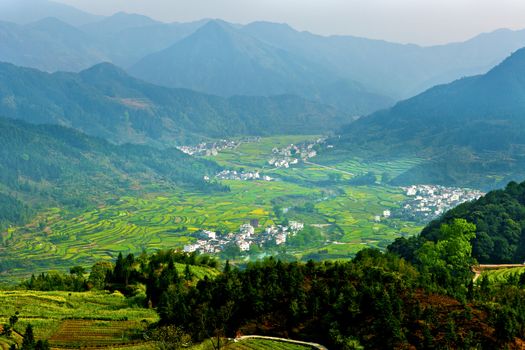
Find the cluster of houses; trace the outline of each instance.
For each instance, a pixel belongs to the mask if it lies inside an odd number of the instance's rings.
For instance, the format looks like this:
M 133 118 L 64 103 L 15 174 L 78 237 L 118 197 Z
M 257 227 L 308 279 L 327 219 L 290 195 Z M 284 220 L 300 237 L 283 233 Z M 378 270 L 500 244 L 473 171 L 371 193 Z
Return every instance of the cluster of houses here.
M 233 140 L 227 140 L 223 139 L 212 143 L 206 143 L 204 142 L 194 146 L 179 146 L 176 148 L 185 153 L 194 156 L 216 156 L 221 151 L 231 149 L 236 149 L 241 143 L 254 142 L 259 142 L 261 137 L 248 137 L 237 141 Z
M 421 221 L 428 221 L 438 217 L 450 209 L 462 203 L 480 198 L 484 193 L 478 190 L 463 188 L 448 187 L 435 185 L 414 185 L 407 187 L 402 187 L 406 195 L 409 199 L 405 201 L 399 211 L 395 215 L 407 219 Z
M 383 219 L 387 219 L 391 217 L 392 216 L 392 212 L 389 210 L 384 210 L 382 214 L 383 215 L 377 215 L 374 217 L 374 221 L 379 222 Z
M 257 245 L 261 247 L 268 243 L 274 242 L 277 245 L 285 244 L 288 236 L 296 234 L 304 228 L 304 224 L 299 222 L 292 221 L 286 226 L 281 225 L 268 227 L 261 232 L 256 234 L 255 229 L 258 225 L 258 220 L 252 220 L 251 223 L 247 223 L 240 226 L 237 233 L 229 233 L 220 237 L 215 231 L 203 230 L 197 233 L 197 242 L 184 246 L 184 252 L 196 252 L 210 254 L 219 253 L 227 246 L 233 243 L 243 252 L 249 251 L 252 245 Z
M 271 177 L 266 175 L 262 175 L 257 171 L 249 172 L 245 172 L 233 170 L 223 170 L 214 177 L 219 180 L 231 180 L 248 181 L 253 180 L 272 181 L 275 180 Z M 205 177 L 205 181 L 210 179 Z
M 320 138 L 312 142 L 307 142 L 296 145 L 295 144 L 291 144 L 281 149 L 277 148 L 272 148 L 272 158 L 267 162 L 271 165 L 277 168 L 288 168 L 293 165 L 297 164 L 301 161 L 306 161 L 311 158 L 315 157 L 317 155 L 317 151 L 315 150 L 315 146 L 324 143 L 326 139 Z

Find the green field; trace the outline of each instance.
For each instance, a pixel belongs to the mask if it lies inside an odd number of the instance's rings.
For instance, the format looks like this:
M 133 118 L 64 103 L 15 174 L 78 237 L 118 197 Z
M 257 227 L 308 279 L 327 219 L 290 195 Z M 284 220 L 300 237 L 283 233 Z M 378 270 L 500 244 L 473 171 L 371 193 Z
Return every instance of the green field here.
M 143 250 L 180 248 L 196 239 L 191 234 L 200 229 L 208 229 L 224 232 L 235 232 L 240 225 L 251 219 L 259 219 L 261 230 L 283 219 L 276 216 L 275 207 L 288 210 L 285 217 L 290 220 L 297 220 L 314 227 L 322 238 L 314 245 L 282 248 L 278 250 L 297 257 L 336 258 L 348 258 L 364 247 L 384 247 L 396 237 L 416 234 L 421 228 L 414 223 L 391 219 L 374 222 L 374 216 L 379 215 L 386 209 L 395 209 L 406 198 L 400 189 L 379 184 L 366 186 L 352 186 L 347 181 L 353 177 L 339 170 L 359 174 L 370 168 L 387 172 L 393 176 L 414 165 L 415 161 L 404 160 L 394 163 L 363 164 L 354 160 L 325 167 L 306 163 L 290 169 L 272 169 L 266 162 L 273 148 L 316 138 L 315 136 L 264 137 L 260 142 L 245 143 L 236 149 L 223 152 L 213 159 L 225 167 L 239 169 L 257 169 L 281 180 L 272 182 L 258 181 L 222 181 L 232 189 L 228 192 L 205 193 L 176 189 L 168 193 L 148 193 L 139 198 L 135 197 L 107 198 L 106 204 L 85 212 L 70 212 L 57 208 L 42 212 L 30 225 L 11 229 L 3 235 L 0 256 L 9 267 L 9 275 L 20 275 L 52 269 L 65 269 L 75 264 L 90 265 L 99 259 L 114 259 L 118 253 L 139 253 Z M 303 210 L 308 203 L 314 204 L 313 210 Z
M 225 349 L 230 350 L 311 350 L 311 347 L 295 344 L 276 341 L 271 340 L 257 339 L 249 339 L 228 345 Z
M 519 280 L 519 275 L 525 272 L 525 267 L 511 267 L 513 268 L 508 268 L 492 270 L 485 271 L 480 275 L 483 277 L 487 277 L 491 283 L 503 283 L 507 282 L 509 278 L 517 277 Z
M 136 342 L 134 334 L 140 333 L 146 324 L 156 322 L 158 317 L 155 311 L 136 305 L 133 299 L 127 299 L 119 293 L 110 294 L 106 292 L 86 292 L 82 293 L 58 292 L 12 291 L 0 291 L 0 324 L 7 323 L 9 317 L 19 311 L 19 320 L 15 327 L 15 332 L 12 339 L 1 338 L 5 344 L 19 339 L 19 334 L 23 334 L 28 323 L 33 324 L 36 339 L 49 339 L 51 346 L 73 347 L 83 345 L 109 345 Z

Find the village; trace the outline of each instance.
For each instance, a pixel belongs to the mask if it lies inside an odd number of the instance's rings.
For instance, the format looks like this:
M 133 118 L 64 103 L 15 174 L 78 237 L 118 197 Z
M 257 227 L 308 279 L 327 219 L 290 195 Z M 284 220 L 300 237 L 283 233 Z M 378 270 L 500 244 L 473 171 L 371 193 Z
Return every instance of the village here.
M 262 175 L 257 171 L 247 172 L 232 170 L 224 170 L 215 175 L 215 178 L 219 180 L 229 180 L 246 181 L 255 180 L 268 181 L 272 181 L 275 179 L 267 175 Z M 210 179 L 209 177 L 205 176 L 204 180 L 209 181 Z
M 177 149 L 189 155 L 196 156 L 217 156 L 219 152 L 226 150 L 230 150 L 235 149 L 243 143 L 259 142 L 261 137 L 246 137 L 239 140 L 229 140 L 223 139 L 212 143 L 208 143 L 204 142 L 194 146 L 178 146 Z
M 259 225 L 258 220 L 251 220 L 250 223 L 246 223 L 241 225 L 236 233 L 231 232 L 221 236 L 214 231 L 204 230 L 197 232 L 197 242 L 184 246 L 184 252 L 196 252 L 208 254 L 220 253 L 226 247 L 233 244 L 242 252 L 248 252 L 253 244 L 262 247 L 268 244 L 282 245 L 286 243 L 287 238 L 296 234 L 305 228 L 302 222 L 290 221 L 287 226 L 279 225 L 274 225 L 267 227 L 257 234 L 255 230 Z
M 322 144 L 327 140 L 324 138 L 320 138 L 312 142 L 307 142 L 295 145 L 296 144 L 291 144 L 281 149 L 277 148 L 272 148 L 272 158 L 268 160 L 268 164 L 269 164 L 277 168 L 288 168 L 293 165 L 299 164 L 300 161 L 304 162 L 311 158 L 317 156 L 316 146 Z
M 388 217 L 391 215 L 397 217 L 414 221 L 427 222 L 438 217 L 450 209 L 462 203 L 478 199 L 485 194 L 478 190 L 463 188 L 448 187 L 436 185 L 413 185 L 406 187 L 402 187 L 406 195 L 409 199 L 403 202 L 401 208 L 391 213 L 387 210 Z

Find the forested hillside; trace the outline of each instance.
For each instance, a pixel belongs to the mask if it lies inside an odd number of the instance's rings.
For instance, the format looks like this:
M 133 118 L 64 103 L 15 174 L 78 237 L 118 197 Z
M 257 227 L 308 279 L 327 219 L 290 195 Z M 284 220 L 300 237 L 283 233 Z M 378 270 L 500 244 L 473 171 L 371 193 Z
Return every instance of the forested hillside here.
M 290 95 L 267 97 L 246 97 L 242 96 L 227 98 L 202 94 L 188 90 L 163 88 L 130 77 L 122 70 L 110 64 L 101 64 L 79 73 L 61 73 L 49 74 L 32 69 L 17 67 L 10 64 L 0 64 L 0 115 L 35 123 L 59 124 L 77 129 L 90 135 L 102 137 L 116 143 L 144 143 L 165 147 L 210 137 L 223 137 L 239 135 L 316 134 L 326 132 L 351 121 L 351 117 L 333 108 Z
M 479 263 L 522 263 L 525 259 L 525 182 L 520 183 L 510 182 L 505 189 L 493 191 L 476 201 L 462 204 L 444 214 L 441 218 L 430 223 L 422 232 L 419 238 L 399 239 L 394 245 L 405 252 L 408 247 L 420 246 L 427 241 L 435 241 L 440 240 L 439 229 L 442 224 L 451 222 L 456 219 L 461 218 L 476 224 L 476 236 L 472 239 L 473 255 Z
M 200 160 L 196 160 L 175 149 L 158 150 L 150 147 L 130 145 L 115 146 L 101 139 L 89 137 L 79 132 L 59 126 L 35 126 L 19 121 L 0 119 L 0 209 L 0 229 L 5 229 L 8 224 L 22 224 L 29 216 L 31 212 L 30 208 L 39 208 L 60 205 L 80 208 L 103 201 L 108 195 L 117 196 L 132 192 L 140 193 L 146 188 L 185 186 L 211 190 L 214 186 L 206 183 L 203 179 L 204 175 L 214 174 L 219 167 L 214 163 Z
M 397 184 L 418 183 L 436 183 L 452 185 L 496 187 L 513 179 L 521 180 L 525 175 L 525 147 L 523 130 L 525 123 L 525 48 L 516 52 L 499 65 L 486 74 L 462 79 L 449 84 L 435 87 L 415 97 L 399 103 L 390 109 L 372 114 L 346 127 L 338 141 L 339 147 L 353 152 L 360 151 L 367 156 L 389 158 L 409 155 L 422 157 L 428 161 L 402 175 L 393 182 Z

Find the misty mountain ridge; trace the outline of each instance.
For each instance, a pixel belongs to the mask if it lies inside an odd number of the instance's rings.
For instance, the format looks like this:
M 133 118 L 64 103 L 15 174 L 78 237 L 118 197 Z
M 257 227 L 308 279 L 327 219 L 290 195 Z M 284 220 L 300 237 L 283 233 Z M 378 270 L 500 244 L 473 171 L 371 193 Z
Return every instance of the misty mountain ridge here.
M 295 30 L 287 24 L 256 22 L 245 25 L 234 25 L 215 19 L 210 27 L 196 35 L 210 20 L 205 20 L 189 23 L 163 23 L 144 16 L 122 12 L 76 25 L 72 28 L 62 27 L 62 33 L 55 35 L 57 28 L 41 26 L 36 30 L 30 26 L 9 24 L 0 25 L 0 60 L 52 72 L 61 70 L 78 72 L 98 63 L 108 61 L 124 68 L 143 79 L 158 84 L 187 88 L 224 96 L 251 95 L 294 94 L 342 109 L 348 114 L 363 115 L 392 105 L 394 101 L 412 96 L 434 85 L 449 82 L 461 77 L 484 73 L 513 51 L 525 45 L 525 31 L 502 30 L 480 35 L 465 42 L 426 47 L 393 43 L 350 36 L 323 36 Z M 234 83 L 224 75 L 237 71 L 212 69 L 218 65 L 233 66 L 233 62 L 240 65 L 245 77 L 238 73 Z M 183 48 L 192 48 L 210 60 L 197 57 L 195 61 L 186 60 L 177 53 Z M 220 32 L 230 35 L 230 50 L 218 49 L 212 38 L 220 36 Z M 184 63 L 160 75 L 154 65 L 158 61 L 167 67 L 175 65 L 170 61 Z M 195 73 L 198 79 L 191 80 L 190 72 Z M 56 15 L 63 21 L 71 24 L 62 16 Z

